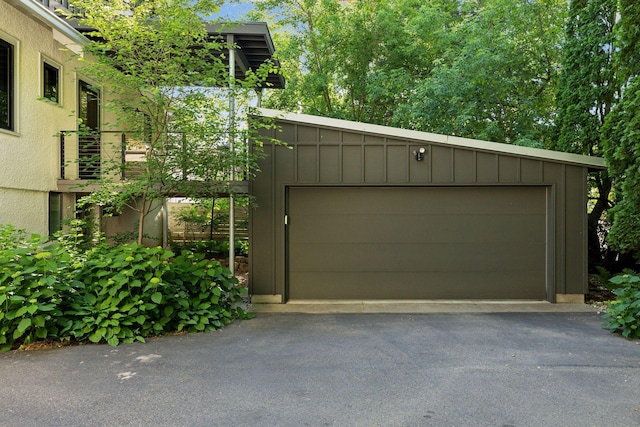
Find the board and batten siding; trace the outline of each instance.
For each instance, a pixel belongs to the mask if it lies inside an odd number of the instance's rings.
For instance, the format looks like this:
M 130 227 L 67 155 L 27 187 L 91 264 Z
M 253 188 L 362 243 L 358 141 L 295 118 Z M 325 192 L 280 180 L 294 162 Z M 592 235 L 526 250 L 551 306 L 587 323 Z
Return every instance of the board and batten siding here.
M 497 152 L 494 147 L 507 144 L 487 143 L 488 149 L 477 148 L 482 142 L 419 132 L 420 139 L 402 137 L 403 130 L 394 135 L 393 128 L 375 127 L 389 131 L 387 135 L 357 130 L 359 124 L 353 124 L 354 129 L 336 128 L 335 124 L 345 123 L 345 128 L 352 122 L 329 119 L 331 125 L 311 124 L 275 117 L 277 130 L 261 130 L 264 135 L 278 139 L 287 145 L 264 144 L 266 157 L 259 161 L 260 171 L 250 185 L 250 193 L 255 196 L 256 206 L 252 211 L 250 223 L 250 291 L 251 295 L 272 296 L 274 302 L 286 302 L 286 237 L 285 233 L 286 191 L 289 186 L 542 186 L 547 188 L 548 235 L 547 262 L 547 299 L 553 302 L 559 294 L 585 294 L 587 283 L 587 183 L 588 165 L 534 156 Z M 416 161 L 413 151 L 422 147 L 426 149 L 424 161 Z M 465 147 L 466 141 L 473 141 L 472 147 Z M 547 150 L 535 150 L 543 154 Z

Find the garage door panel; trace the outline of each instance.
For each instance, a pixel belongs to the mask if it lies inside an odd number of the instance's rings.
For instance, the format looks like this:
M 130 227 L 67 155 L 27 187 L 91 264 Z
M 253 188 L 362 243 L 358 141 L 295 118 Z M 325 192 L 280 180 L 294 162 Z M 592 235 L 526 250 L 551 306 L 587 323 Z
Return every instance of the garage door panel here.
M 477 271 L 461 272 L 433 272 L 427 276 L 420 272 L 413 272 L 402 275 L 402 280 L 394 272 L 325 272 L 320 274 L 300 272 L 291 273 L 291 280 L 298 283 L 307 283 L 306 288 L 294 287 L 290 289 L 289 300 L 349 299 L 358 300 L 403 299 L 525 299 L 540 300 L 546 298 L 546 293 L 538 285 L 540 280 L 545 280 L 538 271 L 520 271 L 517 275 L 511 272 L 481 272 Z M 416 286 L 406 287 L 406 281 L 412 282 Z M 478 280 L 479 276 L 483 276 L 487 281 Z M 486 282 L 490 282 L 492 286 L 487 286 Z M 475 285 L 469 286 L 469 282 Z
M 542 187 L 475 187 L 329 188 L 289 188 L 288 269 L 288 294 L 290 299 L 380 299 L 495 298 L 546 299 L 546 189 Z
M 427 218 L 423 215 L 403 215 L 397 214 L 381 216 L 376 214 L 338 215 L 324 215 L 320 214 L 306 215 L 291 215 L 290 225 L 297 228 L 297 232 L 291 236 L 291 243 L 381 243 L 385 242 L 406 243 L 418 243 L 422 242 L 433 243 L 456 242 L 478 243 L 491 242 L 519 242 L 521 234 L 531 231 L 543 236 L 545 228 L 544 215 L 535 214 L 509 215 L 500 214 L 492 215 L 456 215 L 431 215 Z
M 544 191 L 537 194 L 515 187 L 479 187 L 475 188 L 463 187 L 440 187 L 428 188 L 430 197 L 426 198 L 415 195 L 427 189 L 412 187 L 363 188 L 314 188 L 325 193 L 320 198 L 306 193 L 313 188 L 301 189 L 292 188 L 298 201 L 290 207 L 289 214 L 293 216 L 300 214 L 335 214 L 342 215 L 346 212 L 353 214 L 370 214 L 374 212 L 381 215 L 396 214 L 400 209 L 405 214 L 432 215 L 472 214 L 474 215 L 546 213 Z M 500 197 L 490 197 L 497 189 L 502 193 Z M 488 204 L 487 196 L 491 198 Z M 376 190 L 375 194 L 371 190 Z M 325 203 L 330 200 L 330 204 Z
M 462 243 L 458 244 L 444 244 L 310 244 L 297 246 L 297 250 L 290 254 L 291 271 L 425 271 L 464 271 L 470 269 L 480 271 L 515 271 L 534 268 L 544 271 L 544 260 L 532 259 L 531 254 L 545 249 L 542 243 L 516 243 L 498 246 L 487 243 L 473 247 Z

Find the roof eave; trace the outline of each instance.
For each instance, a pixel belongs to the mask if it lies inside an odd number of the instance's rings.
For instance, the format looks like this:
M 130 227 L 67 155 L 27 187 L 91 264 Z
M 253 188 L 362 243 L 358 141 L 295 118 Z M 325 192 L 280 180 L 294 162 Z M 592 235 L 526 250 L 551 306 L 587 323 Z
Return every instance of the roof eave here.
M 355 132 L 360 132 L 372 135 L 388 137 L 398 140 L 399 139 L 450 146 L 458 148 L 475 150 L 556 162 L 587 167 L 591 170 L 603 170 L 607 168 L 603 158 L 514 145 L 445 135 L 384 126 L 304 114 L 290 113 L 282 111 L 260 108 L 259 113 L 262 117 L 272 118 L 292 123 L 316 125 Z
M 64 20 L 40 3 L 28 0 L 7 0 L 9 4 L 11 4 L 29 14 L 41 22 L 62 34 L 73 42 L 82 45 L 88 44 L 88 39 L 77 31 Z

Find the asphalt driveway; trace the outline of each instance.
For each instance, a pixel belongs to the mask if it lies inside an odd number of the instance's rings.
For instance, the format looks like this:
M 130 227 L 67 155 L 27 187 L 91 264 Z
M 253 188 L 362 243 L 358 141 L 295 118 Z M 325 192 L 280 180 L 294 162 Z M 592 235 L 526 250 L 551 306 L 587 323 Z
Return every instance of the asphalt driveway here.
M 602 330 L 600 318 L 594 313 L 394 314 L 323 314 L 259 313 L 255 319 L 234 323 L 221 331 L 204 334 L 169 336 L 115 348 L 104 345 L 88 345 L 40 351 L 2 353 L 0 357 L 0 426 L 496 426 L 640 426 L 640 345 Z

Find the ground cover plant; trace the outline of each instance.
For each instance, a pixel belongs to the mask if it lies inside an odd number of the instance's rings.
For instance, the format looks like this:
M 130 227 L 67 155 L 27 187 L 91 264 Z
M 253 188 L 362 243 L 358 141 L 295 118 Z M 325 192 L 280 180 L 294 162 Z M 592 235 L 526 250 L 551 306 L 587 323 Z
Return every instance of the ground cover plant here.
M 204 259 L 203 255 L 187 251 L 177 254 L 159 247 L 149 248 L 134 243 L 110 247 L 101 239 L 87 250 L 69 250 L 73 240 L 66 237 L 52 243 L 37 235 L 29 235 L 10 226 L 0 226 L 0 348 L 5 351 L 39 340 L 105 342 L 114 346 L 122 342 L 144 341 L 147 337 L 178 331 L 198 332 L 219 329 L 234 319 L 250 317 L 238 304 L 246 293 L 246 288 L 239 285 L 237 279 L 217 261 Z
M 611 278 L 609 281 L 617 287 L 614 291 L 617 298 L 608 304 L 607 311 L 603 316 L 606 320 L 605 325 L 612 333 L 620 333 L 622 336 L 630 338 L 640 338 L 640 276 L 633 274 L 625 273 Z

